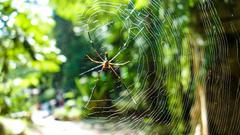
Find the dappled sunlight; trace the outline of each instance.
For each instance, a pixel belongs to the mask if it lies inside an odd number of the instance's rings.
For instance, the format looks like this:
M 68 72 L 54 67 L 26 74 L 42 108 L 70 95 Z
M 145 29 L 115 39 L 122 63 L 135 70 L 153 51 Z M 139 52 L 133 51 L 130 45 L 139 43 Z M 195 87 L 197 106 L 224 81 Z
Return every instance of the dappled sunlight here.
M 94 135 L 147 135 L 188 134 L 202 135 L 215 134 L 240 134 L 239 109 L 238 110 L 240 81 L 239 38 L 239 18 L 240 2 L 236 1 L 204 0 L 190 0 L 186 1 L 176 0 L 79 0 L 72 1 L 64 0 L 0 0 L 0 135 Z

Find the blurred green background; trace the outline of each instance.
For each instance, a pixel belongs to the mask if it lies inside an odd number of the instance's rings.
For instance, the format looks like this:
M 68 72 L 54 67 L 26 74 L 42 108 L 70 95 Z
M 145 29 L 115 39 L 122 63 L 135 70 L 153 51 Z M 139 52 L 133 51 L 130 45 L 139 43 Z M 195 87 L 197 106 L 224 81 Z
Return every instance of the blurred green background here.
M 207 76 L 215 71 L 219 58 L 211 52 L 218 50 L 213 37 L 209 37 L 215 24 L 206 29 L 210 31 L 207 35 L 204 30 L 204 19 L 202 19 L 201 6 L 206 2 L 195 0 L 170 0 L 166 1 L 156 0 L 104 0 L 100 1 L 84 0 L 0 0 L 0 98 L 0 134 L 27 134 L 25 127 L 18 132 L 9 125 L 7 121 L 19 122 L 31 129 L 34 124 L 32 117 L 36 111 L 46 111 L 57 120 L 81 121 L 96 117 L 111 117 L 111 110 L 122 112 L 116 117 L 116 121 L 126 116 L 141 119 L 139 128 L 148 134 L 194 134 L 196 125 L 201 122 L 198 96 L 198 88 L 202 87 L 208 90 Z M 98 65 L 88 60 L 86 54 L 97 60 L 100 60 L 91 46 L 88 31 L 92 37 L 95 49 L 104 57 L 104 52 L 108 52 L 111 59 L 126 43 L 126 49 L 118 56 L 114 62 L 122 62 L 131 61 L 127 65 L 121 66 L 117 71 L 129 89 L 131 95 L 138 103 L 135 105 L 121 82 L 109 72 L 102 72 L 95 91 L 87 108 L 85 106 L 89 99 L 92 88 L 96 84 L 97 72 L 88 73 L 83 76 L 78 75 Z M 232 1 L 223 1 L 214 0 L 216 8 L 234 5 L 238 2 Z M 219 17 L 228 16 L 228 10 L 218 12 Z M 210 123 L 210 134 L 218 133 L 223 131 L 213 130 Z M 238 79 L 239 71 L 231 70 Z M 227 33 L 236 34 L 238 30 L 232 30 Z M 102 109 L 108 113 L 99 113 Z M 234 62 L 238 58 L 232 58 Z M 233 11 L 234 16 L 238 14 Z M 199 108 L 194 110 L 194 106 Z M 233 20 L 229 21 L 234 24 Z M 102 107 L 110 107 L 105 109 Z

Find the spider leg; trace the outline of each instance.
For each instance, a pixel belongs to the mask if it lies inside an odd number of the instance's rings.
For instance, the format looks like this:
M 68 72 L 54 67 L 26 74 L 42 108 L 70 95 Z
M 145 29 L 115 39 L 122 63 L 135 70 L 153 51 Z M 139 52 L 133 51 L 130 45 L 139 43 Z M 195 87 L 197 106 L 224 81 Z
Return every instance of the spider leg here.
M 95 60 L 90 57 L 91 56 L 86 55 L 89 60 L 93 62 L 98 64 L 102 64 L 102 62 L 98 61 Z
M 92 48 L 92 50 L 93 48 L 99 58 L 103 61 L 105 60 L 100 56 L 100 55 L 96 49 L 94 48 L 94 44 L 90 34 L 88 30 L 88 37 L 89 37 Z
M 136 102 L 132 96 L 128 88 L 122 80 L 121 78 L 112 67 L 111 65 L 110 68 L 113 72 L 118 78 L 123 85 L 126 90 L 127 91 L 129 96 L 130 96 L 134 103 L 134 104 L 138 104 Z
M 118 79 L 122 79 L 121 78 L 116 72 L 113 68 L 114 67 L 110 66 L 111 71 L 115 74 Z
M 91 91 L 91 93 L 88 100 L 87 104 L 85 106 L 86 109 L 91 100 L 95 89 L 99 80 L 99 73 L 103 70 L 99 70 L 101 71 L 98 71 L 98 78 L 94 86 Z
M 120 53 L 126 49 L 126 43 L 125 45 L 121 47 L 120 51 L 110 60 L 108 61 L 110 62 L 114 60 Z
M 97 65 L 99 66 L 96 66 L 78 75 L 81 76 L 85 74 L 93 71 L 103 66 L 101 65 Z
M 131 61 L 126 61 L 128 62 L 120 63 L 110 63 L 111 65 L 116 66 L 121 66 L 125 65 Z

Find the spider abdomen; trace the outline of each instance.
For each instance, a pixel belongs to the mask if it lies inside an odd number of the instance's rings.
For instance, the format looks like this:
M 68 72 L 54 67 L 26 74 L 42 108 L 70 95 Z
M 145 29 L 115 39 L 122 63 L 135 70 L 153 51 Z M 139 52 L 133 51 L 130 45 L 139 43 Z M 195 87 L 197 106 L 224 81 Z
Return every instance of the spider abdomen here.
M 109 61 L 104 61 L 102 65 L 102 69 L 110 69 L 110 66 Z

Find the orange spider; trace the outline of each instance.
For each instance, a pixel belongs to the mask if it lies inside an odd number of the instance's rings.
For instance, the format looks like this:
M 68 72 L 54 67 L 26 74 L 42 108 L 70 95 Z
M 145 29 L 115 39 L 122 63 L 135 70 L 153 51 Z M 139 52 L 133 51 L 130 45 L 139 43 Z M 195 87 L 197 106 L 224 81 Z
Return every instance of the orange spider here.
M 123 82 L 120 76 L 116 71 L 114 66 L 121 66 L 125 65 L 130 62 L 131 61 L 129 61 L 122 63 L 115 63 L 111 62 L 116 59 L 115 58 L 126 48 L 124 47 L 122 47 L 118 53 L 111 59 L 108 58 L 108 54 L 109 53 L 105 52 L 105 56 L 104 59 L 103 59 L 94 47 L 93 42 L 89 33 L 88 34 L 90 41 L 91 44 L 93 49 L 94 49 L 97 55 L 101 60 L 102 61 L 98 61 L 91 58 L 90 56 L 86 55 L 87 58 L 91 61 L 97 64 L 101 64 L 99 65 L 94 67 L 80 74 L 80 76 L 84 75 L 85 74 L 96 70 L 100 68 L 102 69 L 98 71 L 98 73 L 104 71 L 104 70 L 108 71 L 109 70 L 113 72 L 115 76 L 119 79 L 129 94 L 134 103 L 136 104 L 136 102 L 131 95 L 127 87 Z M 93 86 L 92 91 L 88 101 L 85 107 L 88 105 L 92 97 L 94 91 L 96 87 L 97 83 L 96 83 L 94 87 Z

